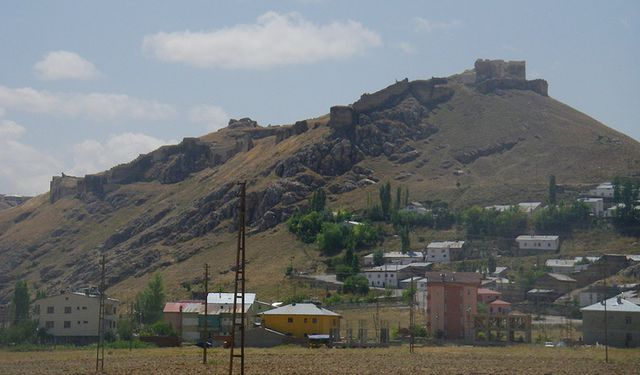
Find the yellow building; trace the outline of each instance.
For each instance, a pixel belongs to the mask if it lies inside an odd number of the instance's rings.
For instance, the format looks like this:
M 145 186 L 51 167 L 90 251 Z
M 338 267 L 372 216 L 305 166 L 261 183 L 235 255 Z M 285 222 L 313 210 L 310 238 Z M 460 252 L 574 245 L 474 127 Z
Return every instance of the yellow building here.
M 311 303 L 294 303 L 271 310 L 260 313 L 262 320 L 262 325 L 267 328 L 298 338 L 304 338 L 309 335 L 318 334 L 338 334 L 340 325 L 340 315 Z

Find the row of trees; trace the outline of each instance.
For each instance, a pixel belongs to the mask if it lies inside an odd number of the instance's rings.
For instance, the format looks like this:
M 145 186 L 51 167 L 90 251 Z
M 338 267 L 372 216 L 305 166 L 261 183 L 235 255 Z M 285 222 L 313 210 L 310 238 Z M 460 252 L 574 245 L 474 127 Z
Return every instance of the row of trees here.
M 625 179 L 621 178 L 616 178 L 613 183 L 614 189 L 614 202 L 618 204 L 613 222 L 616 228 L 623 234 L 633 236 L 640 237 L 640 210 L 635 207 L 639 205 L 638 200 L 640 197 L 640 180 Z

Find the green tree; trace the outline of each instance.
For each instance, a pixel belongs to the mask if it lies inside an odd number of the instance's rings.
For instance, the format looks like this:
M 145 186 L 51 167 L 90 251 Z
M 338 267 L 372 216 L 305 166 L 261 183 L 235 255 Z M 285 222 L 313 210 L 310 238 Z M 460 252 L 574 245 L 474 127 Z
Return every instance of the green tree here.
M 19 280 L 15 285 L 14 294 L 11 301 L 11 317 L 12 323 L 16 324 L 20 322 L 26 322 L 29 318 L 30 295 L 27 283 L 28 282 Z
M 487 264 L 488 272 L 490 273 L 494 273 L 496 270 L 497 263 L 495 257 L 491 256 L 488 257 Z
M 402 202 L 402 191 L 400 186 L 398 186 L 396 190 L 395 210 L 396 211 L 400 210 Z
M 410 234 L 409 227 L 405 225 L 401 227 L 399 231 L 399 235 L 401 240 L 401 249 L 402 253 L 406 253 L 406 252 L 410 251 Z
M 380 201 L 380 205 L 382 212 L 383 217 L 385 220 L 389 218 L 391 206 L 391 185 L 389 181 L 387 183 L 380 187 L 379 191 Z
M 368 281 L 363 275 L 353 275 L 346 278 L 342 288 L 343 292 L 347 293 L 351 293 L 355 294 L 364 295 L 368 294 L 369 290 L 369 286 Z
M 549 178 L 549 188 L 548 186 L 549 192 L 548 202 L 551 206 L 556 204 L 556 194 L 557 190 L 556 181 L 555 175 L 550 175 Z
M 315 190 L 311 198 L 310 203 L 310 208 L 311 210 L 316 212 L 320 212 L 324 211 L 326 203 L 326 194 L 322 188 L 317 188 L 319 189 Z
M 319 248 L 324 255 L 333 255 L 340 252 L 343 248 L 346 235 L 345 235 L 344 231 L 346 231 L 342 225 L 333 223 L 326 222 L 322 226 L 322 230 L 317 236 L 316 240 L 318 244 Z
M 374 266 L 379 266 L 383 264 L 384 262 L 384 252 L 381 248 L 377 249 L 373 252 L 373 262 Z
M 162 277 L 160 273 L 156 271 L 153 275 L 147 286 L 137 297 L 137 304 L 142 314 L 144 324 L 152 324 L 158 322 L 162 317 L 162 312 L 165 302 L 165 295 Z

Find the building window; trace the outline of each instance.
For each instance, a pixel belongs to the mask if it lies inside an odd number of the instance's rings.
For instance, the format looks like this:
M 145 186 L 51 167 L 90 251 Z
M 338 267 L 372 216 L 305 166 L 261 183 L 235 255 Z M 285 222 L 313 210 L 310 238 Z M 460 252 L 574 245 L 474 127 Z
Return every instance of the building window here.
M 84 306 L 83 305 L 82 310 L 87 310 L 87 308 L 88 307 Z
M 317 323 L 317 318 L 312 318 L 312 323 L 315 323 L 313 324 Z M 335 319 L 334 320 L 335 322 Z
M 625 324 L 629 325 L 632 324 L 632 320 L 631 316 L 626 316 L 625 319 Z
M 303 321 L 306 325 L 307 322 L 307 318 L 304 318 Z
M 72 311 L 72 307 L 70 306 L 65 306 L 64 309 L 64 313 L 66 314 L 70 314 Z
M 45 327 L 46 329 L 50 329 L 54 328 L 54 321 L 46 321 L 45 323 Z
M 83 324 L 88 324 L 88 321 L 83 321 Z
M 47 306 L 47 314 L 54 314 L 54 307 L 52 306 Z
M 293 318 L 291 317 L 288 318 L 288 323 L 293 323 Z
M 40 306 L 38 303 L 35 307 L 35 314 L 39 315 L 40 313 Z
M 71 328 L 71 321 L 64 321 L 64 328 Z
M 77 321 L 77 324 L 80 325 L 81 323 L 81 321 Z

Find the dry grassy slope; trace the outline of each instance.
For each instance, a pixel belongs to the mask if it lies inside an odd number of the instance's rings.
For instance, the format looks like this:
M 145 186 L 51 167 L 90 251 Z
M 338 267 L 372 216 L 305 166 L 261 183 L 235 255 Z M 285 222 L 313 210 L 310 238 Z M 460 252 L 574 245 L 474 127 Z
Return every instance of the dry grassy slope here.
M 375 176 L 383 180 L 389 180 L 395 185 L 408 186 L 414 199 L 444 199 L 458 206 L 477 203 L 508 203 L 529 199 L 544 200 L 547 193 L 548 175 L 555 174 L 559 184 L 583 188 L 619 175 L 628 175 L 640 172 L 640 143 L 555 100 L 529 91 L 509 90 L 502 95 L 490 94 L 484 95 L 464 86 L 456 86 L 456 93 L 452 99 L 430 114 L 429 121 L 440 129 L 426 141 L 411 143 L 423 154 L 418 160 L 405 164 L 392 163 L 385 157 L 367 159 L 361 164 L 376 170 Z M 511 150 L 479 158 L 468 164 L 459 163 L 455 157 L 459 152 L 485 148 L 498 142 L 520 140 Z M 338 203 L 347 206 L 363 206 L 367 196 L 358 190 L 339 196 Z M 412 172 L 411 178 L 394 180 L 395 176 Z M 448 160 L 455 164 L 448 169 L 441 168 L 441 163 Z M 375 196 L 378 187 L 372 186 L 367 189 Z M 457 177 L 453 172 L 459 169 L 465 173 Z M 422 159 L 429 161 L 420 167 Z
M 467 87 L 456 85 L 456 93 L 452 99 L 433 111 L 427 120 L 440 130 L 427 140 L 409 142 L 423 154 L 415 161 L 404 164 L 393 163 L 385 157 L 367 158 L 359 164 L 373 169 L 375 178 L 409 187 L 413 199 L 444 199 L 457 206 L 472 203 L 504 203 L 527 199 L 544 199 L 548 174 L 555 174 L 559 183 L 577 187 L 640 171 L 640 144 L 557 101 L 528 91 L 511 90 L 496 94 L 482 95 Z M 202 171 L 177 184 L 139 183 L 122 186 L 114 194 L 120 194 L 129 202 L 144 200 L 142 204 L 125 204 L 122 208 L 100 211 L 76 199 L 63 199 L 49 205 L 47 194 L 37 197 L 18 207 L 0 212 L 0 264 L 8 265 L 6 274 L 0 276 L 0 300 L 6 299 L 16 278 L 28 279 L 35 288 L 59 289 L 72 279 L 68 265 L 89 257 L 88 268 L 97 268 L 97 254 L 94 249 L 110 235 L 141 215 L 172 209 L 165 217 L 146 231 L 154 230 L 188 209 L 196 201 L 227 182 L 242 179 L 249 180 L 249 191 L 264 189 L 277 178 L 273 173 L 263 177 L 262 172 L 303 147 L 320 141 L 329 134 L 326 117 L 309 120 L 310 130 L 276 144 L 273 136 L 257 140 L 250 151 L 238 154 L 223 165 Z M 211 262 L 215 287 L 228 287 L 233 277 L 228 269 L 234 262 L 235 238 L 223 226 L 212 233 L 170 247 L 156 243 L 140 251 L 140 255 L 110 252 L 109 261 L 141 262 L 143 254 L 150 251 L 160 255 L 160 269 L 167 280 L 167 287 L 173 297 L 187 297 L 178 283 L 195 279 L 201 274 L 203 262 Z M 283 287 L 282 275 L 291 258 L 298 269 L 312 269 L 318 265 L 318 256 L 314 248 L 294 240 L 281 225 L 272 230 L 250 236 L 247 243 L 250 265 L 249 288 L 269 297 L 276 298 Z M 364 208 L 367 193 L 377 196 L 377 185 L 332 197 L 331 207 Z M 482 157 L 465 165 L 454 159 L 460 153 L 518 140 L 511 150 Z M 130 277 L 111 288 L 117 296 L 126 299 L 134 294 L 145 284 L 148 273 Z M 207 142 L 227 142 L 226 130 L 202 137 Z M 45 283 L 47 266 L 62 272 Z M 175 256 L 186 253 L 195 254 L 180 263 Z M 399 181 L 393 179 L 402 173 L 411 173 L 410 177 Z M 442 162 L 451 161 L 452 167 L 442 169 Z M 452 171 L 463 170 L 465 175 L 457 176 Z

